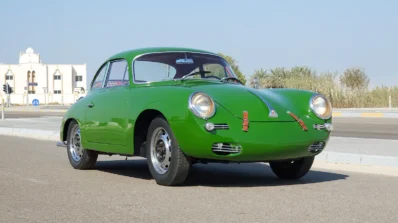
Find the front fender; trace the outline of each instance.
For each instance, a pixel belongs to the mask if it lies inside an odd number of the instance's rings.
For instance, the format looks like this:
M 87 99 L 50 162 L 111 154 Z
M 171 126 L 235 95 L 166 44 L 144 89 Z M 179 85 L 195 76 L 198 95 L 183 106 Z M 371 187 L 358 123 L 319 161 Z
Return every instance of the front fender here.
M 79 125 L 81 130 L 81 134 L 83 138 L 84 136 L 84 130 L 85 112 L 84 99 L 85 98 L 82 98 L 75 103 L 67 110 L 62 119 L 60 126 L 60 140 L 62 141 L 66 141 L 67 139 L 67 132 L 70 121 L 75 120 Z

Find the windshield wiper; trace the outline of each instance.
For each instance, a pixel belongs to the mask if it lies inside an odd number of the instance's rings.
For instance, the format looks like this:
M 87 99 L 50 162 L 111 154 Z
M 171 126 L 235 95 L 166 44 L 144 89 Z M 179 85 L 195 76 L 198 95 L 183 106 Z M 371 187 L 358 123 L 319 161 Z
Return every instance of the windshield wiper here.
M 238 78 L 234 77 L 225 77 L 220 80 L 224 82 L 226 80 L 232 79 L 237 81 L 241 84 L 243 85 L 243 84 Z
M 199 71 L 185 75 L 180 79 L 183 80 L 188 77 L 194 75 L 198 74 L 202 74 L 211 73 L 210 71 Z

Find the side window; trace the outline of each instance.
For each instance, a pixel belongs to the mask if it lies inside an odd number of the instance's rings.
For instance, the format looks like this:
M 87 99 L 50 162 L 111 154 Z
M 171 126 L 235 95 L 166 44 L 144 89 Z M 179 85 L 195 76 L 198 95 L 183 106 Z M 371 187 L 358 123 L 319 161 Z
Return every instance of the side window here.
M 140 61 L 138 60 L 134 62 L 134 79 L 136 82 L 159 81 L 170 79 L 173 79 L 176 74 L 176 69 L 173 67 L 167 64 L 158 62 L 146 61 Z
M 96 76 L 94 81 L 93 81 L 91 89 L 97 89 L 102 87 L 102 84 L 105 77 L 107 65 L 106 63 L 105 65 L 103 65 L 99 71 L 97 76 Z
M 129 79 L 127 62 L 124 60 L 118 60 L 110 63 L 109 70 L 109 74 L 106 82 L 105 87 L 114 87 L 118 86 L 127 85 L 129 84 Z

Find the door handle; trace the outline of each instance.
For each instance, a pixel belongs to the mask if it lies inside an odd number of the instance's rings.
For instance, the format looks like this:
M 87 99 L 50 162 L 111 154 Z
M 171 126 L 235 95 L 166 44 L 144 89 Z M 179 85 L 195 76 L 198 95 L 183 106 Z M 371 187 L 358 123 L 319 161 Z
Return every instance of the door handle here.
M 94 107 L 94 104 L 92 102 L 91 104 L 87 104 L 88 107 L 90 108 Z

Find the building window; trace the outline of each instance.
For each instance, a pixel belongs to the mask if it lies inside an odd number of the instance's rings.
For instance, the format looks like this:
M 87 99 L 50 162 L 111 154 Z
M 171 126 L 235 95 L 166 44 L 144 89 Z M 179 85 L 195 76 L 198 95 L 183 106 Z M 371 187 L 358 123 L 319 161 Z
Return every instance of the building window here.
M 35 94 L 35 91 L 34 90 L 30 90 L 29 89 L 28 94 Z
M 61 76 L 59 75 L 54 75 L 54 80 L 61 80 Z
M 6 75 L 6 80 L 13 80 L 13 76 L 11 75 Z
M 82 76 L 75 76 L 75 81 L 77 82 L 81 82 L 82 80 Z
M 28 81 L 31 83 L 35 83 L 35 71 L 32 71 L 31 79 Z M 35 94 L 35 88 L 37 87 L 33 86 L 29 86 L 29 91 L 34 92 L 31 94 Z
M 61 94 L 61 90 L 54 90 L 54 94 Z

